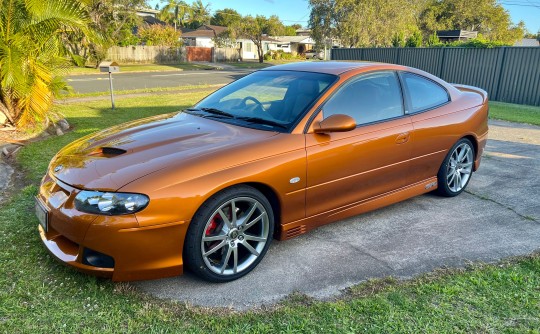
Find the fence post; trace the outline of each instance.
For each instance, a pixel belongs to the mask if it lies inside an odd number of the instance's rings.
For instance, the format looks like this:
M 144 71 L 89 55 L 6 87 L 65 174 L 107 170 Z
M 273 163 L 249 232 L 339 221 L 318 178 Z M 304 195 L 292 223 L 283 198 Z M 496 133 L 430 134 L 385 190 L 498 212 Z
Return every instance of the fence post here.
M 397 49 L 396 60 L 396 64 L 400 65 L 401 64 L 400 61 L 400 57 L 401 49 L 399 46 Z
M 439 72 L 437 76 L 443 79 L 445 79 L 442 76 L 445 63 L 446 53 L 447 48 L 443 46 L 442 51 L 441 63 L 440 67 Z
M 503 70 L 505 64 L 506 48 L 507 47 L 501 47 L 499 53 L 503 53 L 500 55 L 501 59 L 499 69 L 499 75 L 497 80 L 497 84 L 494 90 L 494 94 L 493 98 L 490 98 L 490 100 L 498 100 L 500 88 L 501 80 L 502 80 Z

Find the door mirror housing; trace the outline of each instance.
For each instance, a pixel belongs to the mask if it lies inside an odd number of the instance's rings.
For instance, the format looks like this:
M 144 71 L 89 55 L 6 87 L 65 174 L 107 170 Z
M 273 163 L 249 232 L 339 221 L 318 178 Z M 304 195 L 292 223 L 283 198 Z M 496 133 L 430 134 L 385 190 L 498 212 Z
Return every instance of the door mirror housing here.
M 350 131 L 356 128 L 356 124 L 355 120 L 351 117 L 347 115 L 341 114 L 335 114 L 326 118 L 318 123 L 314 125 L 314 133 L 345 132 Z

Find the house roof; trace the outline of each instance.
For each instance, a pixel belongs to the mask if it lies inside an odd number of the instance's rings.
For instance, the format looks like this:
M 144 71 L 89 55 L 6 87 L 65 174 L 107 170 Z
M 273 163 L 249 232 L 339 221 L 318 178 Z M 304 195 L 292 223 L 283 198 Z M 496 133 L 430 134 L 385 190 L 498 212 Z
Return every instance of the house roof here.
M 147 24 L 150 25 L 156 25 L 156 24 L 165 26 L 167 23 L 156 18 L 152 16 L 148 15 L 144 16 L 142 16 L 143 21 Z
M 271 36 L 271 38 L 283 43 L 294 43 L 311 44 L 315 44 L 314 40 L 311 37 L 307 36 Z
M 513 46 L 535 47 L 539 47 L 540 46 L 540 42 L 536 39 L 527 38 L 523 38 L 523 39 L 516 41 Z
M 440 38 L 458 38 L 462 37 L 467 38 L 476 38 L 478 33 L 478 32 L 474 31 L 460 30 L 439 30 L 441 31 L 437 31 L 437 36 Z
M 195 30 L 190 31 L 183 33 L 182 37 L 194 37 L 192 38 L 200 37 L 213 38 L 220 34 L 221 33 L 227 30 L 227 27 L 222 26 L 208 25 L 203 25 L 201 26 Z

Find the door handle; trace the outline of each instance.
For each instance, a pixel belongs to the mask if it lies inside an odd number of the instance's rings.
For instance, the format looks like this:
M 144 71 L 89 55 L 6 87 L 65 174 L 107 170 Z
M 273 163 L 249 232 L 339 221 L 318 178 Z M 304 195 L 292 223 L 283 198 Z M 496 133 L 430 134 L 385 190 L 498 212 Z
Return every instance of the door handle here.
M 396 137 L 396 140 L 395 140 L 397 144 L 402 144 L 408 142 L 408 141 L 410 137 L 410 133 L 409 132 L 405 132 L 400 134 Z

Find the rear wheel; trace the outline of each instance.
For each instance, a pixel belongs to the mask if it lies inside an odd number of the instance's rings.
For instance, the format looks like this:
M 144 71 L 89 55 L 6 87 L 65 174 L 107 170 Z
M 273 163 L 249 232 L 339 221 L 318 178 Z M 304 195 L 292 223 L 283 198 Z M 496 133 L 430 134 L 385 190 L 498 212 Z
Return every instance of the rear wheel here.
M 238 186 L 227 189 L 211 198 L 201 206 L 190 225 L 186 238 L 184 250 L 184 259 L 188 267 L 195 273 L 204 279 L 215 282 L 225 282 L 237 279 L 245 275 L 255 268 L 262 259 L 267 251 L 273 235 L 274 219 L 271 206 L 267 199 L 257 190 L 248 186 Z
M 462 138 L 452 147 L 440 168 L 438 174 L 438 187 L 437 191 L 440 195 L 448 197 L 456 196 L 462 192 L 469 183 L 473 170 L 474 157 L 475 155 L 474 148 L 470 140 Z

